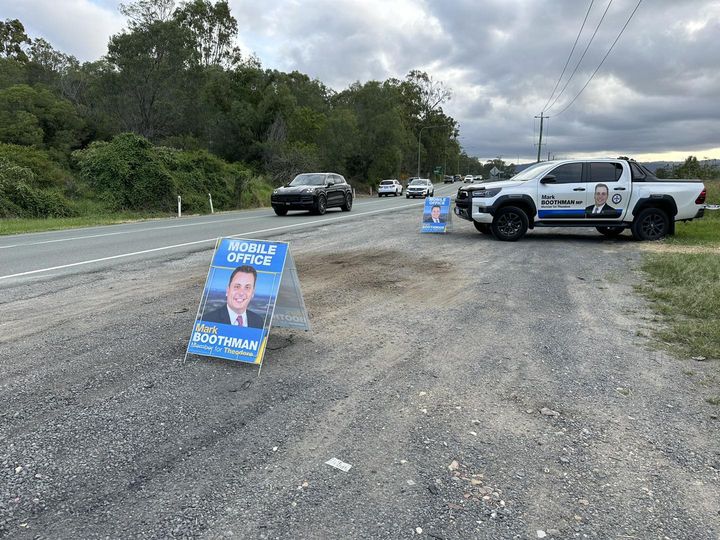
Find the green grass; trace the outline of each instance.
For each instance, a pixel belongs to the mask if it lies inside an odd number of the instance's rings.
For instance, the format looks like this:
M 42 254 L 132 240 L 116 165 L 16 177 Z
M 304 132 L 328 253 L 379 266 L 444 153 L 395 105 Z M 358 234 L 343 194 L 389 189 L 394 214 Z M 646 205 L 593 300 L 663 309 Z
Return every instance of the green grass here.
M 720 359 L 720 273 L 720 255 L 700 253 L 696 254 L 665 253 L 645 256 L 642 268 L 649 278 L 645 284 L 639 287 L 640 292 L 652 301 L 654 307 L 665 323 L 664 328 L 657 333 L 660 339 L 671 346 L 677 354 L 686 357 L 703 356 L 709 359 Z
M 101 206 L 96 202 L 85 200 L 75 203 L 74 208 L 80 215 L 76 217 L 60 218 L 39 218 L 35 219 L 19 218 L 8 218 L 0 219 L 0 235 L 6 235 L 39 232 L 114 224 L 147 219 L 174 217 L 176 213 L 142 212 L 117 212 L 111 213 L 102 211 Z M 269 206 L 270 195 L 273 189 L 269 184 L 258 179 L 251 179 L 247 187 L 243 192 L 241 198 L 242 209 Z
M 170 214 L 146 214 L 135 212 L 126 212 L 124 213 L 98 215 L 86 215 L 77 217 L 61 218 L 17 219 L 0 219 L 0 235 L 5 235 L 49 231 L 93 226 L 114 224 L 145 219 L 161 217 L 170 217 Z
M 681 245 L 699 245 L 720 246 L 720 210 L 708 210 L 702 219 L 692 221 L 685 223 L 677 223 L 675 236 L 666 240 L 667 243 Z M 720 180 L 706 180 L 707 196 L 706 202 L 709 204 L 720 204 Z
M 703 356 L 709 359 L 720 359 L 720 270 L 720 256 L 716 253 L 672 253 L 672 247 L 692 246 L 714 248 L 720 246 L 720 211 L 706 211 L 704 218 L 686 224 L 677 223 L 675 236 L 664 241 L 671 251 L 644 256 L 642 268 L 648 277 L 646 283 L 639 287 L 640 292 L 651 301 L 664 324 L 662 330 L 656 332 L 656 337 L 671 347 L 675 353 L 686 358 L 694 356 Z M 707 204 L 720 204 L 720 180 L 705 181 L 708 191 Z

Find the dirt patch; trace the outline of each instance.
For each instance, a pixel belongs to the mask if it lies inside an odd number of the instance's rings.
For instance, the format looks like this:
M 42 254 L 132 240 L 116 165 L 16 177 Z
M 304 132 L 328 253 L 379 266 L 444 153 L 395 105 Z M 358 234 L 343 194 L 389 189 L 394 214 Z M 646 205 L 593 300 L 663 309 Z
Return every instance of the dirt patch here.
M 715 254 L 720 255 L 720 247 L 704 246 L 692 246 L 668 244 L 660 242 L 649 242 L 640 244 L 640 249 L 643 251 L 653 253 L 671 253 L 694 254 Z

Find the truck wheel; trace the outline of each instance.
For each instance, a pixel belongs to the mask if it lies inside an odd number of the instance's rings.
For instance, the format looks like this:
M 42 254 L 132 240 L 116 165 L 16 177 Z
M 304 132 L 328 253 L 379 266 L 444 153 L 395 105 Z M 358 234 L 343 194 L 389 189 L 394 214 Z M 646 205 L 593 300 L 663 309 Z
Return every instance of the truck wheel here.
M 646 208 L 639 213 L 633 221 L 631 229 L 633 237 L 637 240 L 641 240 L 652 241 L 659 240 L 669 234 L 670 228 L 670 221 L 667 213 L 658 208 Z
M 325 214 L 326 210 L 326 205 L 327 201 L 325 196 L 321 194 L 322 195 L 319 195 L 316 202 L 314 206 L 314 211 L 317 215 L 321 215 Z
M 603 235 L 611 238 L 619 236 L 623 231 L 625 227 L 609 226 L 599 226 L 595 229 Z
M 492 233 L 490 224 L 473 221 L 474 227 L 475 225 L 476 230 L 483 234 L 487 235 L 491 235 Z
M 527 216 L 523 210 L 519 208 L 511 206 L 506 206 L 497 211 L 494 217 L 491 227 L 492 232 L 498 240 L 507 241 L 517 241 L 527 232 L 528 226 L 528 220 Z
M 286 208 L 281 207 L 273 206 L 273 209 L 277 216 L 284 216 L 288 213 L 288 209 Z

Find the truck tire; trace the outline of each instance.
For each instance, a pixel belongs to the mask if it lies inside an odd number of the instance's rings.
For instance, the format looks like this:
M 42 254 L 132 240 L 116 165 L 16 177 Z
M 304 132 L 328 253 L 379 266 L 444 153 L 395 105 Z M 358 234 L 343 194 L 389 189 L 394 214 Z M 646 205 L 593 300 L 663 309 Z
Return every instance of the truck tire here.
M 491 235 L 492 233 L 490 224 L 473 221 L 473 223 L 477 231 L 483 234 L 487 235 Z
M 670 231 L 670 220 L 666 212 L 659 208 L 652 207 L 643 209 L 635 218 L 631 227 L 632 235 L 636 240 L 653 241 L 663 239 Z
M 595 228 L 598 232 L 607 237 L 613 238 L 619 236 L 623 231 L 625 227 L 611 226 L 599 226 Z
M 528 229 L 528 218 L 525 212 L 521 208 L 510 206 L 506 206 L 496 212 L 491 227 L 492 233 L 498 240 L 505 241 L 516 241 L 523 237 Z

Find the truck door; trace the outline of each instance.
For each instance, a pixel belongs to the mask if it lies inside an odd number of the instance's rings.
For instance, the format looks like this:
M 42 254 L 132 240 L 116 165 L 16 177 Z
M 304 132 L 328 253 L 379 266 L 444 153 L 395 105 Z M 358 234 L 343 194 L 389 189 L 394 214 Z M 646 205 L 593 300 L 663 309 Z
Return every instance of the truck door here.
M 627 209 L 630 193 L 631 176 L 629 166 L 625 172 L 622 164 L 617 162 L 589 162 L 588 166 L 587 179 L 588 197 L 586 211 L 586 218 L 601 221 L 620 221 Z
M 583 162 L 562 164 L 550 171 L 538 182 L 538 218 L 543 221 L 576 221 L 585 219 L 586 195 L 587 186 L 583 179 Z

